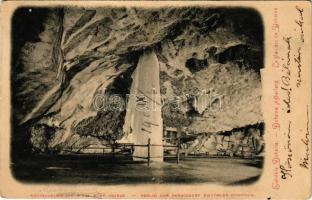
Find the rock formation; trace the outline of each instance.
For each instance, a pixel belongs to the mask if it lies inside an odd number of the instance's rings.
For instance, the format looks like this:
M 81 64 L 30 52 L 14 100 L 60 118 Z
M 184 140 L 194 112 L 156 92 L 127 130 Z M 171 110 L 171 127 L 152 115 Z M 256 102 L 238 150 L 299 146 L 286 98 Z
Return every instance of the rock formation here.
M 160 65 L 160 77 L 162 98 L 165 103 L 173 99 L 179 99 L 180 109 L 173 115 L 169 104 L 163 105 L 163 117 L 165 125 L 174 127 L 185 126 L 194 134 L 206 132 L 221 132 L 248 125 L 263 122 L 261 110 L 261 78 L 260 70 L 263 66 L 263 30 L 261 18 L 255 10 L 236 8 L 160 8 L 154 9 L 132 8 L 92 8 L 66 7 L 64 8 L 33 8 L 31 13 L 28 8 L 21 8 L 16 11 L 12 21 L 13 32 L 12 71 L 12 110 L 13 142 L 18 143 L 27 141 L 25 145 L 36 151 L 43 152 L 53 151 L 60 152 L 69 147 L 93 146 L 114 141 L 123 138 L 122 127 L 124 123 L 125 109 L 104 110 L 94 106 L 96 96 L 105 92 L 105 96 L 114 103 L 112 96 L 119 95 L 118 104 L 126 106 L 127 99 L 132 81 L 131 77 L 140 55 L 147 49 L 152 49 L 156 52 Z M 207 97 L 209 101 L 202 101 Z

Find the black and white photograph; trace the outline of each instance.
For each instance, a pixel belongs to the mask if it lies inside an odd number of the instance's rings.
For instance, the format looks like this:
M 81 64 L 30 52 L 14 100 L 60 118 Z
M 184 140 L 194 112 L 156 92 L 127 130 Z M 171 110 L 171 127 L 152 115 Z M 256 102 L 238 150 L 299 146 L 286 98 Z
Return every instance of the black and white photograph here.
M 35 184 L 85 184 L 108 185 L 133 184 L 194 184 L 205 183 L 228 186 L 239 185 L 248 185 L 256 183 L 262 175 L 265 158 L 265 127 L 262 106 L 262 70 L 264 66 L 264 28 L 262 16 L 256 9 L 244 7 L 194 6 L 163 6 L 157 7 L 123 6 L 63 6 L 21 6 L 16 9 L 11 19 L 11 69 L 10 73 L 11 107 L 10 169 L 14 178 L 19 182 Z

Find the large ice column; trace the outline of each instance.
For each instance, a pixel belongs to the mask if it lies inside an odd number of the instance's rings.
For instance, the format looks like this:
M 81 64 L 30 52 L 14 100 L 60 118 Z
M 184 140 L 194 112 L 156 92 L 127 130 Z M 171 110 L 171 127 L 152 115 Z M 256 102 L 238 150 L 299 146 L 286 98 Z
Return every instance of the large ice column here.
M 159 71 L 159 63 L 156 54 L 152 51 L 146 51 L 140 58 L 136 69 L 133 75 L 133 81 L 129 98 L 125 124 L 124 126 L 124 130 L 133 143 L 139 145 L 147 145 L 150 138 L 150 161 L 163 161 L 163 147 L 158 145 L 162 145 L 163 129 L 162 125 L 163 123 L 161 115 L 161 105 Z M 141 160 L 143 159 L 138 157 L 148 157 L 148 147 L 140 147 L 136 146 L 134 152 L 134 160 Z M 159 146 L 152 146 L 157 145 Z

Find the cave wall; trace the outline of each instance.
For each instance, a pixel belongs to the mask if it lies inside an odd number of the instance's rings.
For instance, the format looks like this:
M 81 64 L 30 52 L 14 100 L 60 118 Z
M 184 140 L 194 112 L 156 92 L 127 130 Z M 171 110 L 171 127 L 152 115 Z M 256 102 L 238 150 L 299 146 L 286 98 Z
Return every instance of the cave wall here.
M 152 9 L 134 8 L 94 8 L 67 7 L 63 8 L 30 8 L 20 8 L 16 11 L 12 21 L 13 29 L 12 35 L 13 39 L 12 86 L 12 119 L 14 138 L 20 138 L 26 134 L 33 147 L 45 151 L 59 151 L 68 147 L 86 145 L 100 145 L 107 142 L 108 133 L 122 135 L 121 126 L 124 119 L 122 111 L 103 112 L 94 108 L 94 97 L 105 90 L 107 95 L 121 94 L 122 101 L 125 101 L 124 94 L 129 90 L 131 83 L 131 69 L 135 68 L 139 56 L 145 49 L 154 49 L 160 62 L 161 74 L 161 86 L 162 98 L 165 100 L 173 96 L 183 96 L 189 93 L 199 100 L 201 92 L 212 88 L 222 96 L 223 110 L 216 112 L 210 112 L 208 107 L 219 104 L 195 104 L 182 98 L 181 110 L 175 115 L 182 120 L 171 119 L 179 124 L 166 124 L 170 126 L 187 126 L 192 132 L 205 132 L 222 131 L 255 123 L 262 122 L 261 105 L 261 83 L 260 70 L 263 66 L 263 30 L 261 18 L 255 10 L 236 8 L 158 8 Z M 43 138 L 43 146 L 34 138 L 42 133 L 48 128 L 47 138 Z M 164 122 L 170 122 L 171 113 L 164 106 L 163 111 Z M 187 60 L 192 59 L 196 60 L 196 71 L 186 66 Z M 34 29 L 30 30 L 21 24 L 32 24 Z M 239 49 L 244 55 L 235 53 Z M 109 122 L 114 119 L 114 123 Z

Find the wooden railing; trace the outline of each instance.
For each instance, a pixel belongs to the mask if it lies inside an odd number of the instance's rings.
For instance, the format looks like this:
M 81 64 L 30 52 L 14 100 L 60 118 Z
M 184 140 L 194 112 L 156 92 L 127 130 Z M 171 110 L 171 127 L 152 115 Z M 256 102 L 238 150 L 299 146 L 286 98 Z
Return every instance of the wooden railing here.
M 103 147 L 72 147 L 62 150 L 68 153 L 81 154 L 85 154 L 87 153 L 82 153 L 83 151 L 90 150 L 101 150 L 103 155 L 108 153 L 104 150 L 108 149 L 112 151 L 110 152 L 114 157 L 118 152 L 115 151 L 118 150 L 123 150 L 130 147 L 131 151 L 130 153 L 131 153 L 130 157 L 135 158 L 139 158 L 147 160 L 147 165 L 150 166 L 151 158 L 155 158 L 150 155 L 152 145 L 153 146 L 159 146 L 165 148 L 176 148 L 176 152 L 175 156 L 165 156 L 162 158 L 175 158 L 178 165 L 180 158 L 179 153 L 180 155 L 179 149 L 180 151 L 180 143 L 179 139 L 177 145 L 171 145 L 155 144 L 151 144 L 150 139 L 148 139 L 148 143 L 146 145 L 142 144 L 124 143 L 122 143 L 104 144 Z M 134 156 L 133 154 L 135 146 L 136 147 L 146 147 L 147 149 L 147 157 Z M 95 154 L 93 153 L 88 153 L 91 154 Z

